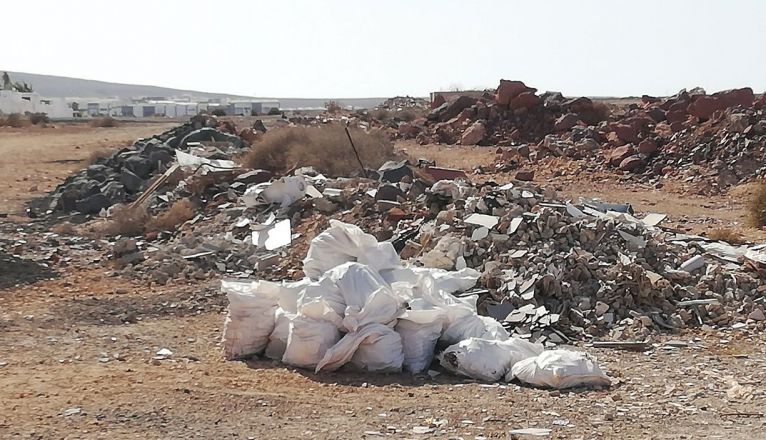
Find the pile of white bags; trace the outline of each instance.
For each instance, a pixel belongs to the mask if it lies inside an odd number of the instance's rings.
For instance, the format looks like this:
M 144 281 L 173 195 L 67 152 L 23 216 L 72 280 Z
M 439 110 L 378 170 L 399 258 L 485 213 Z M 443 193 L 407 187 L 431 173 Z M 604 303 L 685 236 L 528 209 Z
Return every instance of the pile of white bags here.
M 547 359 L 541 345 L 514 338 L 494 319 L 476 314 L 477 295 L 458 297 L 452 295 L 472 288 L 481 274 L 467 267 L 458 271 L 404 266 L 390 242 L 381 243 L 355 226 L 331 219 L 330 227 L 312 240 L 304 265 L 306 279 L 291 283 L 224 281 L 221 286 L 231 303 L 224 330 L 224 353 L 229 360 L 261 354 L 293 366 L 321 371 L 333 371 L 343 367 L 375 372 L 397 372 L 404 369 L 415 374 L 426 370 L 433 360 L 437 345 L 448 346 L 439 357 L 442 366 L 451 372 L 486 381 L 516 378 L 532 385 L 556 387 L 573 383 L 596 384 L 595 377 L 608 380 L 594 363 L 578 363 L 570 359 L 570 365 L 562 369 L 557 362 Z M 569 373 L 577 375 L 578 379 L 566 380 Z M 527 361 L 540 359 L 535 365 Z

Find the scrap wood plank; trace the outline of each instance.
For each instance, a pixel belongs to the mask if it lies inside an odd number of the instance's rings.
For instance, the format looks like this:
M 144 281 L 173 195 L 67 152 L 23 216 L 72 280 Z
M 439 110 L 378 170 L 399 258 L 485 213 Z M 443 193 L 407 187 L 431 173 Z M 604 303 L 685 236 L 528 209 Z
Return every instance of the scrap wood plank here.
M 130 204 L 129 208 L 132 209 L 142 204 L 180 168 L 179 164 L 174 164 L 169 168 L 146 189 L 134 202 Z

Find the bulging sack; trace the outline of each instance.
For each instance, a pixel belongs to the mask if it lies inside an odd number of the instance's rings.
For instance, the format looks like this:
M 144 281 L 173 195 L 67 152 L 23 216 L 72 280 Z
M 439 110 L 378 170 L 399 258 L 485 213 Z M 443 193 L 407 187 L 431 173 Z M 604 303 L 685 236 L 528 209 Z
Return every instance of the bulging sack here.
M 316 365 L 315 373 L 323 370 L 334 371 L 348 363 L 358 369 L 373 372 L 396 372 L 401 371 L 404 356 L 400 336 L 388 326 L 377 323 L 371 323 L 364 326 L 355 332 L 348 333 L 335 345 L 327 350 L 322 360 Z
M 395 330 L 401 337 L 404 357 L 402 367 L 414 374 L 424 371 L 432 362 L 437 341 L 441 335 L 444 319 L 444 312 L 435 308 L 428 310 L 408 310 L 398 319 Z
M 516 363 L 506 375 L 506 382 L 516 378 L 522 382 L 534 386 L 561 389 L 582 386 L 597 387 L 611 385 L 611 381 L 596 363 L 596 359 L 586 353 L 559 349 L 546 351 L 534 357 Z
M 334 346 L 340 339 L 340 333 L 336 324 L 328 321 L 310 318 L 298 315 L 289 324 L 289 335 L 282 361 L 287 364 L 303 368 L 314 368 L 322 359 L 329 348 Z
M 364 233 L 359 227 L 341 222 L 333 219 L 330 223 L 330 228 L 319 234 L 312 240 L 306 257 L 303 261 L 304 274 L 309 277 L 315 279 L 320 277 L 329 270 L 350 261 L 363 261 L 375 270 L 389 269 L 399 266 L 401 262 L 393 246 L 389 243 L 378 243 L 374 236 Z
M 439 356 L 440 363 L 444 368 L 453 373 L 484 381 L 493 382 L 501 380 L 516 363 L 542 353 L 544 348 L 541 344 L 534 344 L 522 339 L 514 338 L 505 341 L 471 338 L 449 347 Z
M 275 322 L 275 315 L 281 286 L 276 283 L 261 281 L 251 282 L 229 281 L 222 281 L 221 289 L 227 296 L 229 303 L 228 311 L 224 326 L 223 338 L 224 354 L 227 359 L 239 359 L 256 355 L 263 351 L 269 341 L 269 337 L 274 330 Z
M 269 337 L 269 341 L 264 353 L 265 356 L 271 359 L 277 360 L 281 360 L 285 352 L 289 335 L 289 328 L 291 321 L 297 316 L 279 307 L 275 311 L 275 326 L 273 331 Z

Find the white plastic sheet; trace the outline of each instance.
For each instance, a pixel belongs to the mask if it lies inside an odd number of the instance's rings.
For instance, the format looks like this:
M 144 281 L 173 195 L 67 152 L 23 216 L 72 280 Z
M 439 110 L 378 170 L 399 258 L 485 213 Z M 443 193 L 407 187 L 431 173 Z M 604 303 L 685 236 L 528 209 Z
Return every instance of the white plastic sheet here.
M 270 225 L 259 225 L 258 229 L 252 231 L 252 243 L 258 247 L 263 248 L 269 251 L 274 250 L 287 245 L 291 244 L 292 234 L 291 227 L 289 219 L 285 219 Z
M 539 355 L 544 349 L 541 344 L 534 344 L 522 339 L 514 338 L 504 341 L 475 338 L 469 338 L 447 348 L 440 356 L 440 363 L 444 368 L 453 373 L 484 381 L 495 382 L 503 378 L 517 362 Z
M 176 157 L 179 165 L 182 167 L 194 168 L 204 166 L 208 170 L 213 169 L 211 170 L 232 169 L 237 167 L 236 162 L 229 160 L 213 160 L 197 156 L 178 150 L 176 150 Z
M 524 383 L 539 387 L 547 387 L 561 389 L 582 386 L 609 386 L 612 382 L 599 367 L 595 358 L 585 353 L 558 349 L 546 351 L 535 357 L 526 359 L 515 364 L 506 376 L 506 381 L 510 381 L 515 377 Z

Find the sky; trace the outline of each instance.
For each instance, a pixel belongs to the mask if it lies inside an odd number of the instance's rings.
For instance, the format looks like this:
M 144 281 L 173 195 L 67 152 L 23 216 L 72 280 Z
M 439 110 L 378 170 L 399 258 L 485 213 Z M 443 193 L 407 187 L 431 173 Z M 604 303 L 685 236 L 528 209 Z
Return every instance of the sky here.
M 632 1 L 598 0 L 461 1 L 453 0 L 331 0 L 211 1 L 183 0 L 79 1 L 37 0 L 33 2 L 2 2 L 0 69 L 15 71 L 264 97 L 344 98 L 404 95 L 426 96 L 428 92 L 456 88 L 495 88 L 500 78 L 520 80 L 542 91 L 553 90 L 569 95 L 603 96 L 670 95 L 683 88 L 702 87 L 709 92 L 748 85 L 757 92 L 766 90 L 766 0 L 652 0 Z

